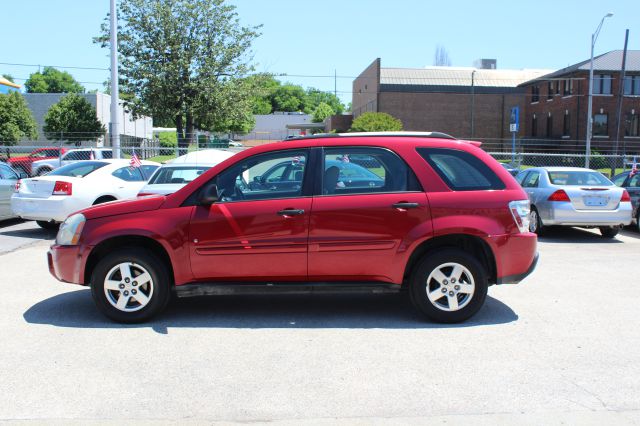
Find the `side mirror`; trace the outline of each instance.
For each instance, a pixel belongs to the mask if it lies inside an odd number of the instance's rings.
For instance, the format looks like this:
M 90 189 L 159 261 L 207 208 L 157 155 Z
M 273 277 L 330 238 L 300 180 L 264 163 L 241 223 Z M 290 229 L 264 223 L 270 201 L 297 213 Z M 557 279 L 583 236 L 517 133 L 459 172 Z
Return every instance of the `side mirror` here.
M 213 183 L 209 183 L 204 186 L 200 191 L 198 195 L 198 203 L 203 206 L 209 206 L 213 204 L 218 201 L 218 192 L 217 185 Z
M 255 176 L 253 180 L 255 181 L 253 182 L 260 183 L 264 183 L 262 179 L 262 176 Z
M 29 177 L 27 173 L 25 172 L 19 172 L 18 175 L 19 175 L 19 179 L 25 179 Z

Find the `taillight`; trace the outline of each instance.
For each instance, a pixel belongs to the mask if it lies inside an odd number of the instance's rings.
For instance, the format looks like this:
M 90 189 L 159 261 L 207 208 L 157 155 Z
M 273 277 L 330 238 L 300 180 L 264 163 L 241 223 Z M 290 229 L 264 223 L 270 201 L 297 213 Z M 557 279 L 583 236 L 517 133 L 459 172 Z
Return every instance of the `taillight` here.
M 626 191 L 628 190 L 623 189 L 622 197 L 621 198 L 620 202 L 631 202 L 631 199 L 629 193 Z
M 68 182 L 60 181 L 56 181 L 55 184 L 52 194 L 53 195 L 72 195 L 72 183 Z
M 509 204 L 509 209 L 516 224 L 518 228 L 521 233 L 528 232 L 529 230 L 529 224 L 530 204 L 529 200 L 521 200 L 517 201 L 511 201 Z
M 14 187 L 14 192 L 18 193 L 21 185 L 21 180 L 19 179 L 16 183 Z
M 558 190 L 549 196 L 548 201 L 565 202 L 570 202 L 570 200 L 568 196 L 564 190 Z

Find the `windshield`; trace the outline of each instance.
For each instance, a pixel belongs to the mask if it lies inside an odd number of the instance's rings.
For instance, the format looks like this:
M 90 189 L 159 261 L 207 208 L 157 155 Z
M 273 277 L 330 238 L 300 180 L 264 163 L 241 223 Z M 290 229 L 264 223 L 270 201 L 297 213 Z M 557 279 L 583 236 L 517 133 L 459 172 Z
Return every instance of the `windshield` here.
M 179 167 L 163 166 L 152 177 L 149 182 L 149 184 L 184 184 L 192 181 L 211 167 L 204 166 L 187 166 Z
M 548 173 L 550 182 L 555 185 L 589 185 L 612 186 L 612 182 L 610 181 L 600 173 L 595 171 L 586 171 L 579 170 L 575 171 L 549 171 Z
M 79 163 L 74 163 L 63 166 L 47 174 L 50 175 L 65 176 L 74 177 L 79 177 L 81 178 L 86 176 L 98 169 L 108 164 L 109 163 L 104 162 L 94 161 L 84 161 Z

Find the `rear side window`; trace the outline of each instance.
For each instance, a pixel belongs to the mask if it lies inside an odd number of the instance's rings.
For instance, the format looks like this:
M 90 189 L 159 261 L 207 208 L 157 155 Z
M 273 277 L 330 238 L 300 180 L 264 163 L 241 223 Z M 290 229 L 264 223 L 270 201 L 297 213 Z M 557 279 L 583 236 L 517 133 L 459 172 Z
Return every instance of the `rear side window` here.
M 431 166 L 451 189 L 458 191 L 485 190 L 498 190 L 505 189 L 505 185 L 495 173 L 483 162 L 472 154 L 462 151 L 450 149 L 434 148 L 418 148 L 417 151 Z
M 47 175 L 54 175 L 74 177 L 84 177 L 97 170 L 107 165 L 108 163 L 96 161 L 85 161 L 87 162 L 76 163 L 72 163 L 61 167 L 56 169 Z

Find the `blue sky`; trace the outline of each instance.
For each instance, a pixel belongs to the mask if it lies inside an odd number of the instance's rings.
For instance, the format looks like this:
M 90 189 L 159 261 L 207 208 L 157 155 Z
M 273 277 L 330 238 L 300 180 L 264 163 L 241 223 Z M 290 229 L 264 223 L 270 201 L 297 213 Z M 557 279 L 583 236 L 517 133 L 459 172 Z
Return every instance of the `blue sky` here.
M 257 71 L 321 77 L 280 77 L 294 83 L 329 91 L 334 91 L 334 70 L 338 75 L 338 92 L 345 102 L 350 101 L 352 79 L 377 57 L 381 58 L 383 67 L 421 67 L 432 65 L 436 47 L 441 44 L 448 52 L 454 66 L 471 66 L 476 58 L 497 58 L 498 68 L 522 69 L 527 68 L 558 69 L 589 58 L 591 37 L 602 17 L 609 11 L 615 15 L 607 18 L 596 44 L 595 54 L 623 48 L 625 28 L 630 30 L 629 49 L 640 49 L 640 0 L 614 0 L 607 2 L 588 2 L 573 0 L 504 1 L 482 2 L 475 1 L 381 0 L 328 0 L 316 1 L 294 0 L 230 0 L 236 6 L 242 25 L 263 25 L 262 34 L 255 42 L 253 48 Z M 108 68 L 109 64 L 108 51 L 91 43 L 109 9 L 109 0 L 23 0 L 19 2 L 0 0 L 2 15 L 0 30 L 0 63 L 32 64 Z M 89 90 L 100 88 L 109 71 L 66 69 Z M 10 73 L 21 85 L 36 68 L 0 64 L 0 73 Z

